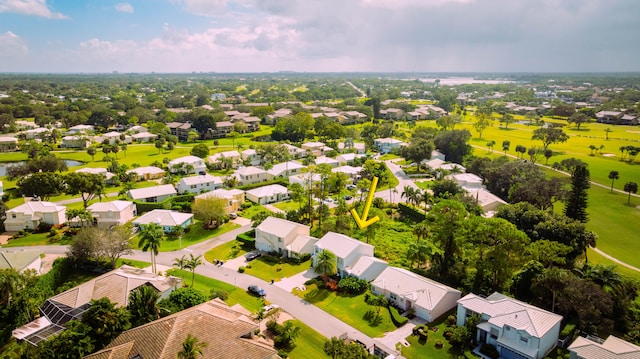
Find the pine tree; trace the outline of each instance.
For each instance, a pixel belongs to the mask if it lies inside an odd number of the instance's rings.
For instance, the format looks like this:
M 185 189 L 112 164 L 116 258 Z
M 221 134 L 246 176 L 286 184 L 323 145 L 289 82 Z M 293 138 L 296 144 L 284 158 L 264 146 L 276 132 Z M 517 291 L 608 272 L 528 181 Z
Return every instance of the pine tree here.
M 589 180 L 590 174 L 586 164 L 583 163 L 575 167 L 571 180 L 572 186 L 565 207 L 564 212 L 567 217 L 586 223 L 588 219 L 587 208 L 588 203 L 587 202 L 588 196 L 587 191 L 590 186 Z

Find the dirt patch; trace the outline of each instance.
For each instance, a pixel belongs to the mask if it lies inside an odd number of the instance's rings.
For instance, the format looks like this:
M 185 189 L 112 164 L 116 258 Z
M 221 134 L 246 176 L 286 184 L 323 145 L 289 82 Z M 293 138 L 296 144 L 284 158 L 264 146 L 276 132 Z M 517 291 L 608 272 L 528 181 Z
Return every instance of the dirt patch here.
M 616 155 L 617 154 L 609 153 L 605 153 L 601 155 L 604 157 L 615 157 Z
M 41 261 L 41 274 L 44 274 L 51 270 L 53 263 L 57 258 L 63 257 L 66 255 L 62 254 L 45 254 Z
M 0 245 L 3 245 L 8 244 L 9 239 L 17 232 L 5 232 L 1 234 L 0 235 Z

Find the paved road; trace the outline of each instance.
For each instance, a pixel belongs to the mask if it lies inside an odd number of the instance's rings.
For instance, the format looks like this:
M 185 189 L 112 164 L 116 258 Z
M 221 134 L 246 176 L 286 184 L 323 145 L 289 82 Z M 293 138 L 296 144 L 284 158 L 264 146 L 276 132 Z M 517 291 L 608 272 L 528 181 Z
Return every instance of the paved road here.
M 399 181 L 399 184 L 394 188 L 376 192 L 375 196 L 383 199 L 388 202 L 397 203 L 402 201 L 401 196 L 404 191 L 404 187 L 408 186 L 418 190 L 418 187 L 413 180 L 408 177 L 399 165 L 395 163 L 396 160 L 389 160 L 385 161 L 385 163 L 389 169 Z

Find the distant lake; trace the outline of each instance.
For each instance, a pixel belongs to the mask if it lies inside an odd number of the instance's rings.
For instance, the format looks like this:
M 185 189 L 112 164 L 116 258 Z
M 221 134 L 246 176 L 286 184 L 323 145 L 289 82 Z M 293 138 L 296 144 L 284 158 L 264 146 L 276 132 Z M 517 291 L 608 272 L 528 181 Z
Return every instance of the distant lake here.
M 475 79 L 471 77 L 454 77 L 452 78 L 443 78 L 439 79 L 441 85 L 448 85 L 450 86 L 468 84 L 501 84 L 514 83 L 514 81 L 508 80 Z M 420 81 L 425 82 L 434 82 L 438 79 L 434 78 L 421 78 Z
M 7 172 L 7 170 L 9 167 L 22 165 L 26 163 L 25 161 L 16 161 L 18 162 L 2 163 L 0 165 L 0 177 L 5 176 L 6 176 Z M 79 166 L 83 164 L 83 162 L 72 160 L 64 160 L 64 161 L 67 165 L 69 167 Z

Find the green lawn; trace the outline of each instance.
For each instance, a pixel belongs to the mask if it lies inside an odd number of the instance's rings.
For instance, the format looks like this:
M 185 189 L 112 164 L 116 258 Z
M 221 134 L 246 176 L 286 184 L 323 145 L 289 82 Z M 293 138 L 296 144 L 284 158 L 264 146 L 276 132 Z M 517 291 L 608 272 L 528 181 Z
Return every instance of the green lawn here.
M 289 353 L 289 358 L 296 359 L 323 358 L 330 358 L 323 350 L 326 338 L 316 331 L 302 322 L 294 319 L 293 322 L 297 327 L 301 328 L 300 334 L 296 340 L 296 346 L 294 350 Z
M 225 261 L 231 259 L 236 258 L 245 254 L 254 248 L 243 248 L 242 243 L 239 241 L 234 240 L 223 244 L 213 248 L 206 252 L 204 256 L 206 261 L 213 263 L 216 259 Z
M 116 265 L 118 267 L 125 265 L 132 266 L 138 268 L 145 268 L 150 266 L 152 264 L 149 262 L 141 261 L 129 259 L 123 259 L 121 258 L 117 260 Z
M 68 244 L 68 241 L 62 240 L 55 242 L 50 242 L 49 232 L 45 232 L 43 233 L 30 233 L 23 237 L 18 238 L 14 239 L 10 239 L 8 244 L 1 246 L 4 247 L 8 247 L 31 246 L 38 246 L 60 244 Z
M 444 338 L 443 334 L 446 328 L 445 321 L 449 314 L 454 314 L 454 312 L 449 312 L 430 324 L 430 328 L 436 327 L 438 331 L 429 330 L 426 342 L 420 342 L 417 336 L 412 335 L 406 338 L 410 344 L 409 348 L 402 345 L 396 345 L 400 349 L 403 356 L 410 359 L 450 359 L 463 358 L 476 359 L 477 357 L 469 351 L 465 351 L 464 355 L 460 356 L 459 351 L 453 348 L 448 341 Z M 436 341 L 440 341 L 443 343 L 443 347 L 438 350 L 435 346 Z
M 275 263 L 263 257 L 261 257 L 252 261 L 246 266 L 245 273 L 261 279 L 265 281 L 269 281 L 273 280 L 278 281 L 284 278 L 290 277 L 306 270 L 310 268 L 311 261 L 308 260 L 299 264 L 287 263 L 280 263 L 282 264 Z
M 364 302 L 364 294 L 351 297 L 347 296 L 340 296 L 335 292 L 325 289 L 320 289 L 314 284 L 307 286 L 307 289 L 303 292 L 293 290 L 295 294 L 306 300 L 365 334 L 371 337 L 380 337 L 385 333 L 397 329 L 391 319 L 389 312 L 386 308 L 381 308 L 378 321 L 372 325 L 366 318 L 368 312 L 375 309 Z
M 300 203 L 292 201 L 288 201 L 275 203 L 273 206 L 286 212 L 293 210 L 298 210 L 300 207 Z
M 238 214 L 242 216 L 243 217 L 250 219 L 256 214 L 260 212 L 264 212 L 271 213 L 271 212 L 261 205 L 255 204 L 254 203 L 251 207 L 241 210 Z
M 602 256 L 591 249 L 588 249 L 588 259 L 589 263 L 596 264 L 606 265 L 607 266 L 614 265 L 617 272 L 625 276 L 636 279 L 636 280 L 640 281 L 640 272 L 631 269 L 624 266 L 618 264 Z
M 245 289 L 237 287 L 227 283 L 223 282 L 197 274 L 195 274 L 195 281 L 194 288 L 203 291 L 208 296 L 211 290 L 211 289 L 222 290 L 226 291 L 228 294 L 227 304 L 231 306 L 237 304 L 241 305 L 252 313 L 254 313 L 264 305 L 261 299 L 247 293 Z M 189 285 L 191 282 L 191 272 L 173 269 L 169 271 L 171 274 L 185 279 L 185 280 Z
M 192 226 L 190 231 L 183 236 L 181 241 L 178 239 L 174 239 L 170 240 L 166 239 L 162 242 L 160 249 L 161 252 L 165 252 L 177 250 L 181 248 L 187 247 L 225 233 L 240 227 L 238 224 L 228 222 L 214 230 L 208 230 L 203 228 L 200 221 L 196 220 Z
M 416 186 L 420 187 L 419 188 L 424 190 L 431 189 L 431 187 L 433 183 L 433 181 L 415 181 Z

